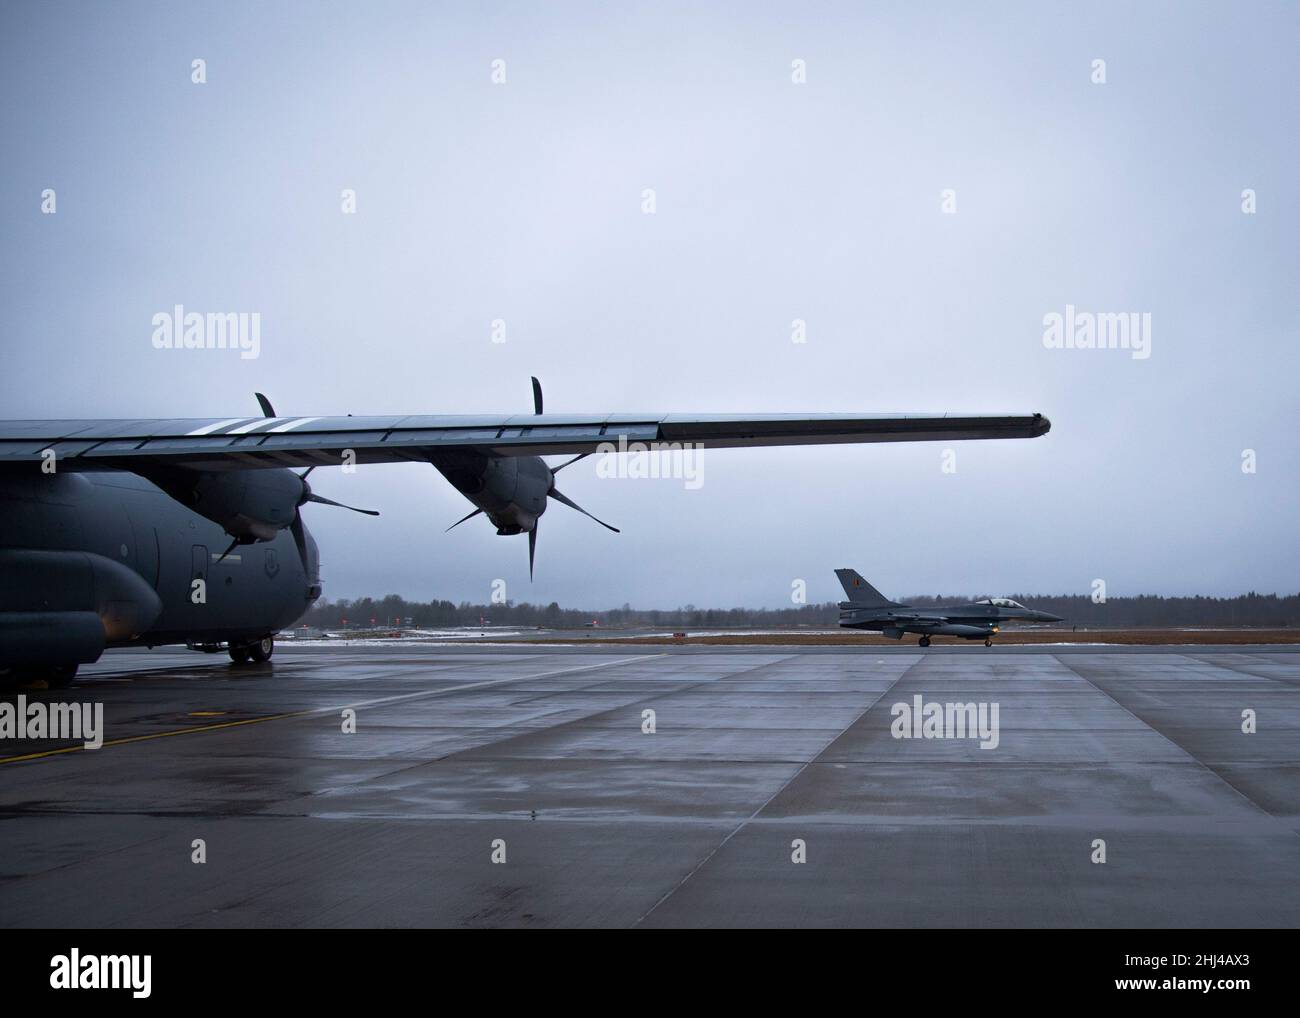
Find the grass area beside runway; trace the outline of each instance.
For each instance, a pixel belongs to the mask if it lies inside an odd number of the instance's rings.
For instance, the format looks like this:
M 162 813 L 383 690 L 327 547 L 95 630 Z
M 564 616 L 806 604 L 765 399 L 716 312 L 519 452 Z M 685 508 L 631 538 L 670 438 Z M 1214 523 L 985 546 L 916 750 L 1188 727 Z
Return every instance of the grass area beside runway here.
M 1035 628 L 1019 630 L 1004 629 L 994 637 L 995 644 L 1017 645 L 1088 644 L 1163 646 L 1300 644 L 1300 629 L 1138 629 L 1077 631 Z M 826 630 L 820 631 L 692 635 L 674 638 L 671 634 L 618 636 L 612 633 L 584 634 L 569 637 L 535 638 L 518 642 L 541 643 L 572 643 L 576 637 L 587 643 L 663 645 L 774 646 L 846 646 L 867 645 L 896 646 L 900 643 L 915 642 L 918 637 L 910 634 L 899 641 L 866 631 Z M 935 645 L 973 643 L 959 638 L 933 637 Z

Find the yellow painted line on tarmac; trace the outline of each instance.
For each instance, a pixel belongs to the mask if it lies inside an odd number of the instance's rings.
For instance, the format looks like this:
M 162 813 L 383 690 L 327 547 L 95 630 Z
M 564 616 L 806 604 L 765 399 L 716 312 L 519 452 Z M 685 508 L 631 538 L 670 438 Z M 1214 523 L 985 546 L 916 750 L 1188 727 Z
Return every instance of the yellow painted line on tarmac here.
M 348 709 L 384 705 L 417 699 L 433 697 L 470 689 L 484 688 L 564 674 L 576 674 L 638 661 L 666 657 L 663 653 L 622 658 L 579 667 L 562 668 L 529 675 L 466 683 L 430 690 L 424 690 L 360 701 L 336 707 L 316 708 L 259 717 L 215 723 L 109 740 L 105 740 L 100 748 L 105 748 L 155 740 L 172 736 L 202 733 L 272 721 L 333 713 Z M 56 749 L 0 758 L 0 764 L 28 761 L 87 750 L 83 743 Z M 203 712 L 195 712 L 190 716 L 198 716 Z
M 162 732 L 151 733 L 109 740 L 105 740 L 100 748 L 105 748 L 181 735 L 192 734 L 302 716 L 316 712 L 311 710 L 294 712 L 190 727 Z M 32 760 L 70 753 L 87 751 L 84 743 L 60 748 L 15 756 L 0 758 L 0 764 L 4 764 Z

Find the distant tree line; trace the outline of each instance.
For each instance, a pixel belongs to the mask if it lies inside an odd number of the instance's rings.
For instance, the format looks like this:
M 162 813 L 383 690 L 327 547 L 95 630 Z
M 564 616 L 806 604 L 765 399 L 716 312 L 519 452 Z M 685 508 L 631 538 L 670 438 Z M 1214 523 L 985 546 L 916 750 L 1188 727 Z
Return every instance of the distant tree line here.
M 722 628 L 835 625 L 839 614 L 836 602 L 771 609 L 703 609 L 689 604 L 674 610 L 636 609 L 625 603 L 621 608 L 600 610 L 562 608 L 556 601 L 546 605 L 509 601 L 495 605 L 445 601 L 415 602 L 390 594 L 382 599 L 320 600 L 299 623 L 328 629 L 409 626 L 432 628 L 489 625 L 521 627 L 578 628 L 594 622 L 601 627 L 651 627 Z M 1232 598 L 1139 596 L 1111 598 L 1096 604 L 1089 595 L 1010 595 L 1023 604 L 1062 616 L 1067 623 L 1081 627 L 1176 627 L 1183 626 L 1280 628 L 1300 625 L 1300 596 L 1250 593 Z M 923 596 L 904 599 L 905 603 L 920 607 L 969 602 L 976 599 L 966 596 Z

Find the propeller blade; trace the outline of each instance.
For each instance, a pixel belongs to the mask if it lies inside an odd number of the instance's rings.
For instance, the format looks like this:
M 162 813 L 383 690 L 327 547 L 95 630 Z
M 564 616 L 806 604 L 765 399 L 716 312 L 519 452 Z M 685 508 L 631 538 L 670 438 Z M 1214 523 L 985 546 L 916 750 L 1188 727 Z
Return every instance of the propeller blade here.
M 584 453 L 578 455 L 562 464 L 551 469 L 553 475 L 566 467 L 590 455 L 589 453 Z
M 219 562 L 223 561 L 238 545 L 240 542 L 237 537 L 225 550 L 217 560 Z
M 533 529 L 528 532 L 529 558 L 530 582 L 533 582 L 534 572 L 534 564 L 537 539 L 537 524 L 534 523 Z
M 294 518 L 290 526 L 290 530 L 294 540 L 305 575 L 309 573 L 307 559 L 306 540 L 304 526 L 300 512 L 296 510 Z
M 380 516 L 378 511 L 363 509 L 347 505 L 327 498 L 314 493 L 309 493 L 304 501 L 318 503 L 347 509 L 370 516 Z
M 265 417 L 272 418 L 276 416 L 275 412 L 268 398 L 263 394 L 258 391 L 255 396 Z
M 537 377 L 531 377 L 532 388 L 533 392 L 534 409 L 535 415 L 541 415 L 543 412 L 543 401 L 541 385 Z
M 477 508 L 447 528 L 447 532 L 471 518 L 484 512 L 482 508 Z
M 587 511 L 553 487 L 552 487 L 548 494 L 552 498 L 590 518 L 602 526 L 616 533 L 620 533 L 619 529 L 599 519 Z
M 299 475 L 300 479 L 305 480 L 310 473 L 316 468 L 316 465 L 312 465 L 307 468 L 303 473 Z

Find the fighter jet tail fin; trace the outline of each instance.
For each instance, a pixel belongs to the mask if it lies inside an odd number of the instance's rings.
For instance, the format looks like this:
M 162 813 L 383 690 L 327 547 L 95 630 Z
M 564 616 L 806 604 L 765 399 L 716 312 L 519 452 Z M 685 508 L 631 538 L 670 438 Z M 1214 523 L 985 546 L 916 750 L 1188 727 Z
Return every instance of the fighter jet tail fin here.
M 896 603 L 886 598 L 862 577 L 856 570 L 845 568 L 834 570 L 846 593 L 848 600 L 856 606 L 869 607 L 879 607 L 895 605 Z

